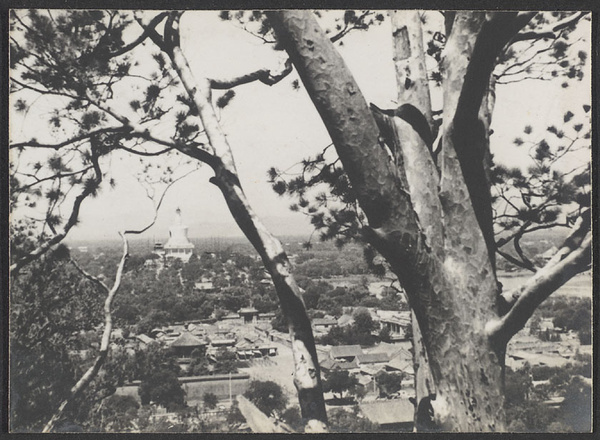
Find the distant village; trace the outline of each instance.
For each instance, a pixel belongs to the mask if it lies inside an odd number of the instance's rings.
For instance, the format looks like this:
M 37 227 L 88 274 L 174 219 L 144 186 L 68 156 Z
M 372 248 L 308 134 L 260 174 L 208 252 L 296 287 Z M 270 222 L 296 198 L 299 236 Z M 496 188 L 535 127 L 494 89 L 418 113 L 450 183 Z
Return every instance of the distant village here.
M 243 307 L 218 317 L 214 312 L 209 319 L 174 323 L 154 328 L 147 333 L 127 334 L 119 329 L 113 331 L 112 339 L 131 352 L 156 344 L 172 350 L 182 371 L 187 373 L 193 357 L 199 353 L 215 364 L 219 352 L 226 351 L 248 366 L 240 368 L 238 373 L 197 376 L 183 374 L 179 379 L 186 393 L 187 406 L 201 406 L 203 397 L 207 392 L 217 395 L 220 409 L 230 407 L 233 401 L 246 391 L 251 380 L 271 380 L 277 383 L 291 396 L 295 395 L 293 380 L 293 360 L 289 335 L 273 328 L 274 312 L 260 313 L 255 307 Z M 388 310 L 366 307 L 376 327 L 371 333 L 376 336 L 385 328 L 389 336 L 388 342 L 377 342 L 374 346 L 348 345 L 317 345 L 320 369 L 323 375 L 336 371 L 347 371 L 350 376 L 354 376 L 365 391 L 358 404 L 360 415 L 378 425 L 384 431 L 412 431 L 415 409 L 411 399 L 415 393 L 411 334 L 411 312 Z M 559 367 L 571 362 L 580 351 L 580 342 L 574 333 L 555 328 L 551 319 L 543 319 L 539 324 L 539 329 L 549 336 L 545 342 L 530 333 L 529 324 L 509 344 L 505 365 L 517 370 L 525 365 Z M 178 208 L 167 243 L 155 243 L 153 251 L 159 258 L 147 260 L 144 264 L 157 270 L 175 260 L 187 262 L 194 252 L 194 245 L 188 240 L 187 231 Z M 342 316 L 336 317 L 325 314 L 321 317 L 312 319 L 312 329 L 317 340 L 335 328 L 346 328 L 354 323 L 355 307 L 344 307 Z M 392 393 L 383 393 L 377 379 L 384 373 L 394 373 L 402 377 L 400 389 Z M 194 284 L 194 290 L 213 294 L 219 292 L 209 276 Z M 118 388 L 117 394 L 134 396 L 138 400 L 139 380 Z M 337 396 L 333 393 L 326 393 L 327 404 L 335 405 Z M 369 290 L 376 296 L 383 283 L 373 283 Z M 158 408 L 156 417 L 176 417 Z M 272 284 L 266 273 L 261 283 Z M 206 252 L 200 258 L 213 258 L 210 252 Z M 555 405 L 560 403 L 550 399 L 547 405 Z M 251 430 L 249 425 L 240 429 Z

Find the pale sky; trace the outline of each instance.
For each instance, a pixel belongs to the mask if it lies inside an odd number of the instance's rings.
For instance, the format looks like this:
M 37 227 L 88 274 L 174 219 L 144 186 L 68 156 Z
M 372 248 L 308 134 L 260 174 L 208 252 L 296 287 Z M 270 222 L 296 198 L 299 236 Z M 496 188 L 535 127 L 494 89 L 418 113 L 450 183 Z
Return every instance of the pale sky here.
M 317 153 L 331 141 L 313 105 L 303 88 L 293 91 L 290 83 L 298 76 L 294 73 L 272 88 L 258 82 L 234 88 L 236 95 L 221 115 L 221 123 L 230 143 L 243 187 L 254 209 L 275 234 L 309 234 L 312 230 L 307 218 L 302 214 L 289 211 L 291 200 L 277 196 L 267 182 L 267 171 L 272 165 L 284 170 L 304 158 Z M 232 22 L 221 22 L 214 12 L 188 12 L 182 17 L 182 45 L 193 70 L 215 78 L 230 77 L 266 66 L 277 67 L 283 54 L 274 52 L 260 40 L 240 29 Z M 498 87 L 493 127 L 492 148 L 498 162 L 509 163 L 525 158 L 510 145 L 527 122 L 543 131 L 550 124 L 557 123 L 570 105 L 590 102 L 590 74 L 583 81 L 563 90 L 559 87 L 560 83 L 527 81 L 522 83 Z M 138 160 L 125 154 L 118 154 L 111 159 L 110 170 L 117 183 L 115 190 L 105 187 L 97 198 L 84 201 L 80 224 L 71 230 L 69 239 L 117 239 L 117 230 L 141 227 L 154 216 L 152 203 L 134 176 L 139 171 Z M 176 208 L 181 208 L 184 221 L 189 227 L 189 235 L 193 237 L 226 236 L 241 236 L 218 189 L 207 181 L 213 174 L 206 165 L 201 170 L 176 183 L 167 194 L 155 225 L 143 236 L 158 240 L 165 240 Z M 372 28 L 368 32 L 356 31 L 345 37 L 343 46 L 339 48 L 367 100 L 383 108 L 395 107 L 395 75 L 392 60 L 391 38 L 387 18 L 384 25 Z M 24 119 L 15 117 L 11 121 L 11 141 L 17 142 L 28 136 L 41 114 L 32 112 Z

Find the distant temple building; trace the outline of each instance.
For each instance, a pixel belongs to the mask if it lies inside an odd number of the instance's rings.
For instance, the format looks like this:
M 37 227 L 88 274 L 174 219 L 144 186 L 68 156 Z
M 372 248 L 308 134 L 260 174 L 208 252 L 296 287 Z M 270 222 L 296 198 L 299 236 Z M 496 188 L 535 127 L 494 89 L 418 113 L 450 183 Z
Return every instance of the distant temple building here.
M 155 244 L 155 252 L 157 249 L 157 245 L 159 246 L 167 258 L 177 258 L 185 262 L 189 260 L 195 247 L 189 240 L 187 236 L 188 232 L 188 227 L 182 223 L 181 210 L 177 207 L 175 220 L 169 231 L 169 238 L 166 244 L 162 247 L 160 243 Z

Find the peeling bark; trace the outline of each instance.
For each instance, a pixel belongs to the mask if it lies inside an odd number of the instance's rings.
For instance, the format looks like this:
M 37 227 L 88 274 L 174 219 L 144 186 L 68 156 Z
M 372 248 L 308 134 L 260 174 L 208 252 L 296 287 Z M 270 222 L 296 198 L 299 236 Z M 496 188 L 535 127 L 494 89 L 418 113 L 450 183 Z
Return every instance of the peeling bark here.
M 365 235 L 390 264 L 406 291 L 422 332 L 436 391 L 436 399 L 432 402 L 438 429 L 463 431 L 503 430 L 500 362 L 485 333 L 485 323 L 495 315 L 491 305 L 495 303 L 496 284 L 483 237 L 473 210 L 457 157 L 451 143 L 446 155 L 441 198 L 437 193 L 437 181 L 433 173 L 425 172 L 418 176 L 414 166 L 431 171 L 432 164 L 423 153 L 427 151 L 421 139 L 410 126 L 394 118 L 400 154 L 397 171 L 379 158 L 382 154 L 374 145 L 373 126 L 363 98 L 357 93 L 348 94 L 347 90 L 358 90 L 345 65 L 308 13 L 293 11 L 281 11 L 270 14 L 278 37 L 285 47 L 325 124 L 371 225 Z M 477 34 L 485 16 L 457 17 L 453 32 L 457 43 L 475 41 L 469 32 Z M 470 51 L 469 47 L 455 55 L 463 60 L 450 78 L 456 85 L 449 97 L 450 107 L 457 104 Z M 462 46 L 455 44 L 455 50 Z
M 426 69 L 420 16 L 419 11 L 403 10 L 390 11 L 392 22 L 392 33 L 394 44 L 394 60 L 398 90 L 398 104 L 410 103 L 419 109 L 428 121 L 431 129 L 433 125 L 430 94 Z

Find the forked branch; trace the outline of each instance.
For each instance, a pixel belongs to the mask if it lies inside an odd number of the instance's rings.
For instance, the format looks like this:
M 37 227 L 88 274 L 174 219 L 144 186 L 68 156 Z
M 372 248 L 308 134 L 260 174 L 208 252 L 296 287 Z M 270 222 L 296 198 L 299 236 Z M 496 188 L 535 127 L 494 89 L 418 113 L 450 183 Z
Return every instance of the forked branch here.
M 54 430 L 57 423 L 62 417 L 66 409 L 77 397 L 81 395 L 98 373 L 107 358 L 110 346 L 110 340 L 113 325 L 111 307 L 115 296 L 119 289 L 125 265 L 129 255 L 128 248 L 128 242 L 124 233 L 119 232 L 123 242 L 123 252 L 122 257 L 119 263 L 113 286 L 109 291 L 105 284 L 96 279 L 95 284 L 107 290 L 107 295 L 104 304 L 104 329 L 100 346 L 99 353 L 92 365 L 72 388 L 69 397 L 62 402 L 58 409 L 45 426 L 42 432 L 47 433 Z M 90 279 L 90 275 L 86 273 L 86 278 Z M 77 264 L 75 267 L 81 270 Z
M 51 432 L 55 429 L 57 422 L 61 420 L 65 411 L 85 390 L 96 376 L 103 365 L 109 353 L 113 323 L 112 316 L 112 304 L 121 284 L 126 263 L 129 256 L 129 246 L 127 238 L 127 234 L 137 235 L 141 234 L 147 230 L 155 224 L 160 207 L 166 194 L 173 184 L 195 171 L 194 169 L 172 181 L 167 185 L 154 209 L 154 216 L 151 222 L 146 226 L 138 230 L 127 230 L 123 232 L 119 232 L 123 245 L 123 250 L 121 259 L 119 263 L 112 288 L 109 289 L 107 285 L 98 278 L 83 269 L 75 260 L 71 259 L 70 261 L 80 274 L 107 293 L 103 308 L 104 316 L 104 327 L 99 352 L 94 362 L 72 388 L 68 397 L 62 402 L 57 410 L 45 426 L 42 432 L 46 433 Z
M 575 275 L 589 269 L 591 262 L 591 244 L 592 236 L 591 232 L 590 211 L 586 210 L 579 219 L 575 229 L 551 260 L 542 268 L 537 271 L 526 283 L 516 289 L 506 292 L 502 296 L 507 304 L 512 307 L 505 315 L 489 324 L 488 333 L 491 338 L 504 344 L 522 328 L 538 306 L 555 291 Z

